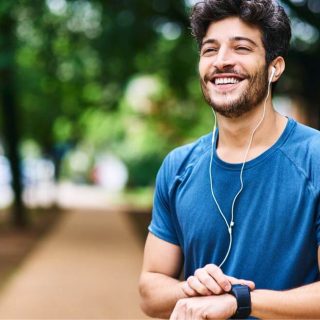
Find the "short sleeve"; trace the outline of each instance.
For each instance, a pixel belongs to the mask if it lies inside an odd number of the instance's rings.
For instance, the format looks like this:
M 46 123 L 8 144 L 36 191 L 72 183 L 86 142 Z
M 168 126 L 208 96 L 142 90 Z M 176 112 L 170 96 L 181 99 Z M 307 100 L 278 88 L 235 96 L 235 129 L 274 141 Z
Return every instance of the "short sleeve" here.
M 153 204 L 152 219 L 148 229 L 153 234 L 157 237 L 165 241 L 169 242 L 173 244 L 179 245 L 179 243 L 174 222 L 173 215 L 170 204 L 170 196 L 169 194 L 170 186 L 174 180 L 174 173 L 172 169 L 173 165 L 171 162 L 172 158 L 168 155 L 161 166 L 157 175 L 155 191 Z
M 318 246 L 320 246 L 320 195 L 318 196 L 317 207 L 317 215 L 316 224 L 317 240 Z
M 320 154 L 320 135 L 318 131 L 317 130 L 317 134 L 315 134 L 309 145 L 310 145 L 308 153 L 309 153 L 311 158 L 310 165 L 310 175 L 309 175 L 311 183 L 313 187 L 315 198 L 315 206 L 316 210 L 315 214 L 316 218 L 315 222 L 316 224 L 316 234 L 318 246 L 320 246 L 320 160 L 319 162 Z

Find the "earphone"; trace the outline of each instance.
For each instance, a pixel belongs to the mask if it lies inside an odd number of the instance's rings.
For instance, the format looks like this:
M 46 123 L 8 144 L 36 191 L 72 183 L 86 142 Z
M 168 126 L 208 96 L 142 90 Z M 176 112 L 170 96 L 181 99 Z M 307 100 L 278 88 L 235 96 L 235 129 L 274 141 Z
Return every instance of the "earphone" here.
M 270 94 L 270 89 L 273 78 L 276 72 L 276 68 L 272 65 L 271 74 L 268 83 L 268 88 L 267 95 L 264 102 L 263 111 L 262 117 L 252 132 L 242 165 L 239 178 L 240 180 L 240 188 L 234 198 L 232 202 L 231 211 L 231 219 L 229 223 L 226 217 L 222 211 L 214 193 L 213 185 L 212 172 L 213 155 L 215 146 L 215 135 L 216 127 L 217 123 L 216 116 L 214 109 L 212 107 L 212 111 L 214 115 L 214 122 L 212 135 L 211 148 L 210 162 L 209 167 L 209 173 L 211 194 L 214 201 L 217 207 L 218 211 L 225 223 L 229 234 L 229 244 L 227 252 L 225 256 L 219 266 L 221 268 L 229 256 L 231 250 L 233 238 L 233 227 L 235 226 L 234 215 L 234 207 L 237 199 L 241 193 L 244 187 L 243 180 L 243 172 L 252 143 L 253 139 L 255 133 L 262 123 L 265 117 L 266 111 L 266 104 Z
M 271 73 L 269 80 L 269 85 L 270 85 L 276 72 L 276 69 L 273 65 L 271 69 L 272 70 Z

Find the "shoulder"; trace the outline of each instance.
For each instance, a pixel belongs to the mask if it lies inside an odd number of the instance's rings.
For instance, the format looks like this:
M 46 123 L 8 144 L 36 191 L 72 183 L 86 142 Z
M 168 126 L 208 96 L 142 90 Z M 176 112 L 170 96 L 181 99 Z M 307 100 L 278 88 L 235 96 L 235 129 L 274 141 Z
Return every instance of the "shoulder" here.
M 297 157 L 302 157 L 306 160 L 306 155 L 309 159 L 313 159 L 319 161 L 320 153 L 320 131 L 297 122 L 294 122 L 291 138 L 289 144 L 293 153 L 295 153 Z
M 308 139 L 308 141 L 312 141 L 319 142 L 320 140 L 320 131 L 316 129 L 310 127 L 306 125 L 300 123 L 293 120 L 290 121 L 293 121 L 295 124 L 294 129 L 294 133 L 297 137 L 304 138 Z
M 287 142 L 283 146 L 282 150 L 285 154 L 297 167 L 311 183 L 317 190 L 320 190 L 320 131 L 294 121 L 295 120 L 290 120 L 294 122 L 292 127 L 292 131 Z

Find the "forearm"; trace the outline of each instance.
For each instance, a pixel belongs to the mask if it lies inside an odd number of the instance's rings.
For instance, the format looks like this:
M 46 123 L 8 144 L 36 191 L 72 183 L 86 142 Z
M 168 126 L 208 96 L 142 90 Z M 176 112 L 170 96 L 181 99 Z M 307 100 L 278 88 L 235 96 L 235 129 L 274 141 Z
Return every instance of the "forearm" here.
M 286 291 L 256 290 L 251 293 L 252 305 L 252 316 L 263 319 L 301 319 L 320 318 L 320 281 L 312 284 L 298 288 Z
M 182 299 L 187 297 L 182 288 L 182 283 L 178 280 L 162 274 L 158 273 L 148 272 L 144 272 L 141 276 L 139 286 L 140 295 L 142 299 L 141 306 L 142 310 L 148 315 L 152 317 L 163 318 L 169 318 L 178 300 Z

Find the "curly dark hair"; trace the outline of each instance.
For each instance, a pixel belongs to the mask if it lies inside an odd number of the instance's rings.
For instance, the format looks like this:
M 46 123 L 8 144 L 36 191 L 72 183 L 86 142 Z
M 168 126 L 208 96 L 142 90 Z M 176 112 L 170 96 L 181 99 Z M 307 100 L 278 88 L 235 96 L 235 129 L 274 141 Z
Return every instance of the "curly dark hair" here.
M 283 8 L 273 0 L 203 0 L 195 4 L 192 10 L 190 17 L 192 33 L 196 40 L 200 49 L 204 37 L 211 22 L 218 21 L 231 16 L 239 17 L 244 22 L 257 26 L 262 31 L 262 40 L 266 53 L 266 61 L 267 65 L 278 56 L 285 57 L 289 49 L 291 34 L 291 28 L 289 19 Z

